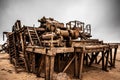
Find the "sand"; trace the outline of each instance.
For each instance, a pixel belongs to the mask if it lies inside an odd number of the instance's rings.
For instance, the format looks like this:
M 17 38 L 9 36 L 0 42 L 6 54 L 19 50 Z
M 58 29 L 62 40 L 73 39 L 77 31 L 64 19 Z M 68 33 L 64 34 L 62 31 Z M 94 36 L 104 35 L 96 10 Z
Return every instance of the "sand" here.
M 44 80 L 44 78 L 37 78 L 35 74 L 24 72 L 15 73 L 14 67 L 11 63 L 10 65 L 9 59 L 9 55 L 3 52 L 4 53 L 0 53 L 0 80 Z M 109 72 L 102 71 L 101 68 L 92 66 L 88 68 L 85 70 L 84 70 L 82 78 L 82 80 L 120 80 L 120 47 L 119 47 L 117 55 L 116 64 L 116 68 L 114 68 L 110 70 L 109 71 Z M 73 79 L 71 80 L 75 80 L 77 79 Z

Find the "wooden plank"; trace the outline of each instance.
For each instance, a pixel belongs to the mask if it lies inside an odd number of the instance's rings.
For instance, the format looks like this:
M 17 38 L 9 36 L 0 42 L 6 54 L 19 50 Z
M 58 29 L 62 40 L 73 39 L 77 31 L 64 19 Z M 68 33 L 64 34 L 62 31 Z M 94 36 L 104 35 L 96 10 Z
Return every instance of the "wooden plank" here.
M 31 47 L 27 47 L 26 50 L 26 51 L 31 52 L 37 53 L 40 54 L 46 54 L 46 48 L 34 47 L 35 46 Z M 33 50 L 34 48 L 34 52 Z
M 82 76 L 83 64 L 83 62 L 84 52 L 79 54 L 81 55 L 78 57 L 80 57 L 79 64 L 80 62 L 79 69 L 79 79 L 81 80 Z
M 54 62 L 55 56 L 50 56 L 50 80 L 53 80 L 54 66 Z
M 113 66 L 115 69 L 115 63 L 117 51 L 117 48 L 115 48 L 114 51 L 113 62 Z
M 68 68 L 75 58 L 75 55 L 66 66 L 62 72 L 64 73 Z
M 94 55 L 92 52 L 92 57 L 90 61 L 89 66 L 91 66 L 91 65 L 97 57 L 99 53 L 100 52 L 96 52 Z
M 106 59 L 105 67 L 105 71 L 109 71 L 107 70 L 108 66 L 108 62 L 109 54 L 109 50 L 107 50 L 106 53 L 107 54 Z
M 110 65 L 112 68 L 113 64 L 112 65 L 113 62 L 112 53 L 112 49 L 110 49 Z
M 105 54 L 103 50 L 102 53 L 102 70 L 106 69 L 103 67 L 105 66 L 104 63 L 104 58 Z
M 74 65 L 75 63 L 74 68 L 74 76 L 77 77 L 78 77 L 78 56 L 76 52 L 75 54 L 75 61 Z
M 50 80 L 50 60 L 48 55 L 46 55 L 45 58 L 45 80 Z

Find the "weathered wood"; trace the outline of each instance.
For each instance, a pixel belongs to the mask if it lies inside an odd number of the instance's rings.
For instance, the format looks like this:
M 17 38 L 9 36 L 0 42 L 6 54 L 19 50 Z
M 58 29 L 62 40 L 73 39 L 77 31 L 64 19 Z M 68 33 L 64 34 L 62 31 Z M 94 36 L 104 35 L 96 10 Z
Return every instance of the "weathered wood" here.
M 97 57 L 99 53 L 100 52 L 96 52 L 94 55 L 92 52 L 92 57 L 90 61 L 89 66 L 91 66 L 91 65 Z
M 49 68 L 50 64 L 50 60 L 48 55 L 46 55 L 45 58 L 45 80 L 50 80 L 50 66 Z
M 79 62 L 80 66 L 79 64 L 79 79 L 83 78 L 82 77 L 83 66 L 83 62 L 84 52 L 79 54 L 81 55 L 78 57 L 80 57 Z
M 109 71 L 107 69 L 108 65 L 108 61 L 109 55 L 109 50 L 107 50 L 106 53 L 107 54 L 106 59 L 105 67 L 105 71 Z
M 105 54 L 103 50 L 102 52 L 102 70 L 105 70 L 104 58 Z
M 78 57 L 77 53 L 75 53 L 75 57 L 74 70 L 74 76 L 77 77 L 78 77 Z
M 41 55 L 40 59 L 39 63 L 40 62 L 38 70 L 36 75 L 38 76 L 36 77 L 39 77 L 41 72 L 44 65 L 45 59 L 45 55 Z
M 35 60 L 35 55 L 36 54 L 32 53 L 32 72 L 35 73 L 36 73 L 36 70 L 35 65 L 36 67 Z
M 52 18 L 47 18 L 43 17 L 40 21 L 39 19 L 40 25 L 39 27 L 35 27 L 25 26 L 22 27 L 20 22 L 18 19 L 17 21 L 13 26 L 12 32 L 8 33 L 4 32 L 8 37 L 8 42 L 9 49 L 10 61 L 15 64 L 15 68 L 17 72 L 17 67 L 21 66 L 17 64 L 22 64 L 22 67 L 24 63 L 26 71 L 34 73 L 36 73 L 38 77 L 39 76 L 44 66 L 45 66 L 45 71 L 44 69 L 45 76 L 45 80 L 52 80 L 53 78 L 54 69 L 57 68 L 58 68 L 58 72 L 60 72 L 60 69 L 65 66 L 65 67 L 63 70 L 64 73 L 71 65 L 74 60 L 74 72 L 73 74 L 81 79 L 83 67 L 83 63 L 85 59 L 86 63 L 86 65 L 92 65 L 93 62 L 98 63 L 102 62 L 102 70 L 107 70 L 109 62 L 112 67 L 115 67 L 115 63 L 118 45 L 116 44 L 103 43 L 103 41 L 99 41 L 98 39 L 89 39 L 91 36 L 91 26 L 89 25 L 84 26 L 84 23 L 79 21 L 72 21 L 66 24 L 67 26 L 68 27 L 63 27 L 65 26 L 61 23 L 60 23 Z M 102 52 L 102 57 L 98 60 L 97 60 L 99 52 Z M 56 66 L 54 66 L 56 57 L 57 57 L 56 62 L 59 64 Z M 114 53 L 112 53 L 112 49 L 114 49 Z M 109 59 L 109 54 L 110 56 L 110 62 Z M 64 63 L 65 65 L 61 67 Z M 39 55 L 41 55 L 41 57 L 40 57 Z M 41 58 L 39 59 L 38 59 L 39 57 Z M 77 40 L 72 40 L 75 39 Z M 37 74 L 36 72 L 37 70 Z
M 115 48 L 113 59 L 113 67 L 115 67 L 115 63 L 117 52 L 117 48 Z
M 58 54 L 57 57 L 57 61 L 58 65 L 57 63 L 58 66 L 57 71 L 60 72 L 61 70 L 60 65 L 61 63 L 60 58 L 60 54 Z
M 54 62 L 55 56 L 50 56 L 50 80 L 53 80 L 54 66 Z
M 112 53 L 112 49 L 108 50 L 110 51 L 110 67 L 114 66 L 113 65 L 112 63 L 113 63 Z
M 73 56 L 73 57 L 70 61 L 66 66 L 62 72 L 64 73 L 68 68 L 75 58 L 75 56 Z

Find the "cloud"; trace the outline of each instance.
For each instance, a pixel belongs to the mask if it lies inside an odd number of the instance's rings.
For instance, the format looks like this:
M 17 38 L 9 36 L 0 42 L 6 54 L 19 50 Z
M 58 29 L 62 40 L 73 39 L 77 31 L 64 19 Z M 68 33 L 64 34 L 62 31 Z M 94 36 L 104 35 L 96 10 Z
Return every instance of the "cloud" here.
M 48 17 L 52 17 L 61 22 L 65 22 L 64 23 L 71 21 L 69 20 L 79 20 L 83 22 L 88 23 L 92 25 L 92 32 L 93 38 L 95 38 L 102 39 L 106 41 L 117 42 L 115 41 L 120 42 L 120 36 L 119 38 L 120 31 L 119 33 L 120 27 L 120 1 L 118 0 L 79 0 L 1 0 L 0 3 L 0 17 L 1 15 L 0 22 L 0 36 L 1 36 L 3 31 L 11 31 L 11 28 L 14 23 L 17 19 L 20 19 L 24 25 L 28 25 L 32 26 L 34 24 L 37 26 L 40 24 L 36 21 L 40 18 L 44 16 Z M 1 39 L 1 44 L 2 42 L 2 36 Z

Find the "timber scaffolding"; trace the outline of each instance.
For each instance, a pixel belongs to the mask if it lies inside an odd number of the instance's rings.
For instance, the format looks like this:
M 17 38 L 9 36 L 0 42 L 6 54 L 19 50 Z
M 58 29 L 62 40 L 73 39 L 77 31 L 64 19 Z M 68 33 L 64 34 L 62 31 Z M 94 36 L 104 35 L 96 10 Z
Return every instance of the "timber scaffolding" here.
M 64 24 L 57 21 L 52 18 L 46 18 L 44 17 L 41 19 L 37 21 L 40 22 L 40 26 L 36 27 L 35 26 L 29 27 L 31 26 L 25 26 L 25 24 L 22 28 L 21 21 L 19 20 L 16 21 L 12 28 L 12 32 L 2 32 L 7 35 L 7 40 L 5 44 L 6 46 L 3 45 L 3 48 L 8 52 L 10 57 L 10 61 L 15 67 L 15 71 L 18 72 L 22 70 L 24 70 L 28 72 L 35 73 L 37 77 L 38 77 L 42 76 L 39 74 L 44 73 L 45 75 L 45 80 L 52 80 L 54 72 L 57 73 L 62 72 L 66 72 L 66 74 L 71 66 L 73 67 L 72 71 L 75 78 L 77 78 L 81 79 L 83 67 L 86 66 L 90 66 L 94 63 L 95 64 L 100 64 L 103 71 L 108 71 L 108 67 L 113 68 L 115 67 L 115 62 L 118 45 L 113 43 L 104 43 L 104 42 L 97 39 L 89 39 L 92 37 L 91 34 L 91 25 L 86 25 L 82 22 L 78 21 L 71 21 L 67 23 L 65 28 Z

